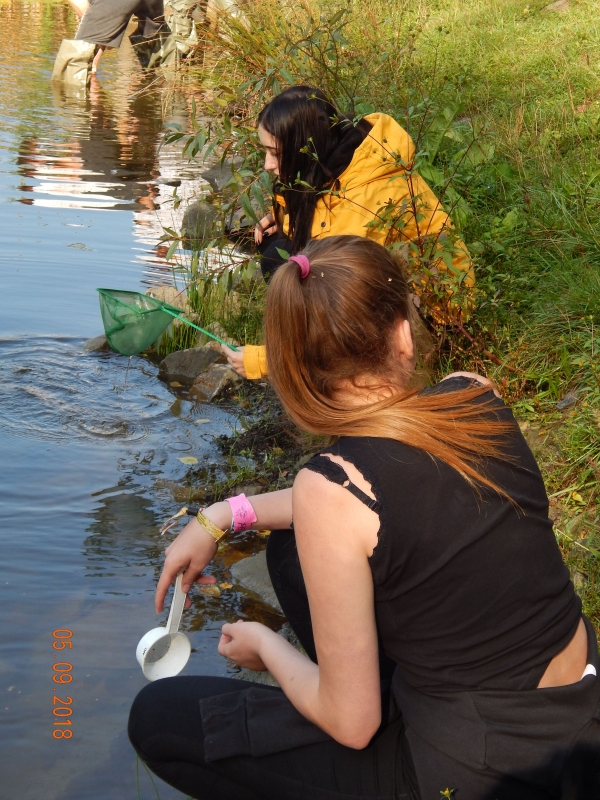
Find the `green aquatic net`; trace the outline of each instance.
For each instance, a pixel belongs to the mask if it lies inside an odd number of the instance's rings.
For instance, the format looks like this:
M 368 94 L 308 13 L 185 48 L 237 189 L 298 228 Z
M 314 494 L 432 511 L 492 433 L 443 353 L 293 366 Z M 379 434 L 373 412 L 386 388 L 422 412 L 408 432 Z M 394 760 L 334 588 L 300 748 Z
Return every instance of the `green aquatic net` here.
M 123 355 L 129 356 L 141 353 L 157 341 L 161 335 L 175 318 L 201 332 L 210 338 L 235 350 L 237 348 L 208 331 L 196 325 L 183 316 L 182 309 L 167 304 L 148 295 L 129 291 L 99 288 L 100 308 L 106 337 L 110 347 Z

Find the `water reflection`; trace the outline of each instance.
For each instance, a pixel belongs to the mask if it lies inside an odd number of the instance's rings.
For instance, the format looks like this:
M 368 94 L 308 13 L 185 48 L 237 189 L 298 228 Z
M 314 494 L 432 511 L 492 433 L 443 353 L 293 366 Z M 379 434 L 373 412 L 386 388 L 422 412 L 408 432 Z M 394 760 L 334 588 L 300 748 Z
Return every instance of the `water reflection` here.
M 159 533 L 160 517 L 156 512 L 156 498 L 151 501 L 130 470 L 116 484 L 96 495 L 99 499 L 87 528 L 82 551 L 85 561 L 85 577 L 93 580 L 89 590 L 92 595 L 115 596 L 127 596 L 135 593 L 136 579 L 152 574 L 158 579 L 163 559 L 163 552 L 174 536 L 161 537 Z M 226 547 L 222 547 L 205 572 L 215 576 L 219 584 L 225 584 L 220 597 L 206 596 L 199 589 L 192 592 L 192 607 L 184 612 L 181 624 L 181 630 L 200 633 L 208 628 L 220 628 L 224 621 L 234 621 L 239 618 L 258 619 L 278 631 L 281 627 L 284 618 L 259 600 L 231 585 L 230 566 L 242 558 L 253 555 L 264 548 L 264 539 L 257 534 L 245 534 L 228 540 Z M 161 621 L 156 624 L 165 624 L 168 613 L 169 600 Z M 164 518 L 168 516 L 174 507 L 165 505 Z M 149 457 L 143 471 L 151 472 Z M 195 639 L 195 646 L 199 645 L 200 639 Z M 151 597 L 146 601 L 151 605 Z
M 132 214 L 134 246 L 133 259 L 144 267 L 146 285 L 173 283 L 173 267 L 165 261 L 166 249 L 158 243 L 166 227 L 180 229 L 187 203 L 205 195 L 209 185 L 199 176 L 206 166 L 181 159 L 180 146 L 160 148 L 165 122 L 177 122 L 186 128 L 189 120 L 189 97 L 171 86 L 165 94 L 160 89 L 165 83 L 160 74 L 143 70 L 126 35 L 121 49 L 105 55 L 98 75 L 93 77 L 88 91 L 49 81 L 49 70 L 61 39 L 73 36 L 75 20 L 64 4 L 27 3 L 10 0 L 2 6 L 5 37 L 18 39 L 26 29 L 32 52 L 24 64 L 19 50 L 0 58 L 0 83 L 14 82 L 12 72 L 17 64 L 21 67 L 20 80 L 28 88 L 11 102 L 10 91 L 1 105 L 17 114 L 19 133 L 16 166 L 20 182 L 15 199 L 21 204 L 56 210 L 126 211 Z M 40 52 L 44 54 L 47 71 L 40 86 L 39 60 Z M 188 263 L 187 255 L 175 255 L 175 264 Z M 174 188 L 181 204 L 174 204 Z M 9 119 L 9 129 L 15 127 L 15 120 Z M 24 100 L 30 101 L 25 111 Z
M 82 354 L 83 337 L 102 332 L 95 286 L 139 287 L 140 281 L 171 281 L 172 275 L 159 244 L 163 224 L 175 228 L 186 204 L 173 208 L 173 189 L 186 198 L 203 191 L 202 165 L 183 162 L 176 147 L 159 149 L 163 121 L 186 122 L 189 99 L 151 84 L 127 48 L 108 54 L 89 96 L 53 92 L 49 78 L 61 39 L 72 37 L 76 22 L 61 0 L 2 0 L 3 42 L 0 52 L 0 246 L 2 253 L 0 307 L 0 453 L 0 526 L 3 550 L 0 591 L 0 796 L 12 800 L 130 800 L 136 796 L 134 756 L 125 735 L 128 707 L 145 681 L 134 656 L 141 635 L 167 618 L 154 613 L 153 594 L 165 544 L 158 525 L 176 509 L 182 492 L 201 489 L 180 456 L 192 455 L 207 466 L 207 478 L 228 468 L 215 449 L 211 435 L 229 432 L 233 420 L 225 407 L 201 406 L 156 379 L 156 365 L 139 356 L 128 360 L 111 353 Z M 227 674 L 228 666 L 215 651 L 222 622 L 243 614 L 261 619 L 277 628 L 281 619 L 231 587 L 219 599 L 197 595 L 183 620 L 195 648 L 186 671 L 198 674 Z M 52 631 L 58 627 L 73 630 L 73 740 L 53 740 Z M 264 541 L 249 536 L 230 542 L 211 568 L 221 583 L 227 581 L 232 562 L 263 547 Z M 160 800 L 183 796 L 160 784 Z M 156 797 L 144 774 L 141 798 Z
M 87 528 L 88 535 L 82 544 L 86 562 L 85 577 L 102 581 L 100 586 L 92 588 L 93 593 L 101 590 L 108 594 L 130 593 L 117 590 L 112 580 L 106 580 L 118 576 L 131 579 L 136 577 L 136 568 L 143 567 L 141 571 L 145 576 L 149 565 L 161 563 L 165 544 L 156 538 L 157 521 L 149 498 L 131 489 L 132 478 L 128 477 L 121 480 L 97 506 L 92 515 L 93 521 Z
M 18 188 L 28 196 L 19 198 L 20 202 L 48 207 L 109 209 L 118 206 L 131 210 L 139 203 L 150 210 L 156 209 L 153 199 L 157 193 L 152 180 L 158 176 L 157 152 L 163 125 L 159 95 L 142 91 L 150 78 L 138 75 L 132 70 L 128 87 L 122 87 L 126 94 L 109 95 L 96 77 L 92 79 L 89 92 L 72 94 L 64 84 L 52 84 L 54 105 L 61 116 L 72 122 L 68 141 L 58 142 L 48 138 L 22 138 L 17 161 L 19 172 L 27 181 Z
M 157 380 L 155 366 L 141 358 L 133 359 L 125 385 L 126 359 L 110 354 L 82 354 L 82 340 L 41 337 L 0 339 L 0 354 L 7 378 L 0 385 L 0 514 L 4 554 L 0 584 L 0 694 L 5 701 L 0 708 L 0 796 L 9 798 L 63 800 L 131 800 L 135 795 L 135 758 L 124 734 L 129 703 L 145 682 L 135 659 L 135 646 L 145 632 L 166 620 L 167 611 L 157 620 L 153 606 L 153 594 L 166 541 L 159 536 L 159 523 L 173 512 L 176 503 L 170 485 L 185 487 L 190 468 L 177 460 L 184 446 L 200 460 L 218 462 L 210 436 L 230 429 L 227 409 L 195 405 Z M 183 618 L 195 650 L 186 669 L 190 673 L 224 674 L 228 667 L 215 651 L 220 625 L 248 609 L 245 600 L 232 590 L 221 600 L 198 596 Z M 52 739 L 52 668 L 51 631 L 59 627 L 73 630 L 73 681 L 68 690 L 74 704 L 74 738 L 67 749 Z M 249 540 L 232 549 L 239 555 L 258 549 L 263 543 Z M 214 567 L 220 582 L 228 573 L 224 560 Z M 182 796 L 160 785 L 161 800 Z M 142 797 L 152 797 L 147 779 Z M 199 428 L 195 419 L 211 419 Z

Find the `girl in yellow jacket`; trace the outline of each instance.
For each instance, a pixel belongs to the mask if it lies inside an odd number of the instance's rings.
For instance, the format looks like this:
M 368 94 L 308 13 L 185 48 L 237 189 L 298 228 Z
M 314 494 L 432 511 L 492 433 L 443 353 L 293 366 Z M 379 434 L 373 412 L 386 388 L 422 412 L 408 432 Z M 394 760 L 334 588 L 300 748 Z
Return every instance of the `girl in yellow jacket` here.
M 273 211 L 256 225 L 255 238 L 262 257 L 261 266 L 266 280 L 286 260 L 285 255 L 300 252 L 309 240 L 342 234 L 360 235 L 382 244 L 396 242 L 415 243 L 419 253 L 443 245 L 451 254 L 452 271 L 468 288 L 475 283 L 469 254 L 461 241 L 444 244 L 452 226 L 440 203 L 423 179 L 410 169 L 416 149 L 408 133 L 390 116 L 380 113 L 369 114 L 357 124 L 337 110 L 319 88 L 295 86 L 284 91 L 265 106 L 258 118 L 258 135 L 266 151 L 265 168 L 277 175 L 278 183 Z M 265 347 L 249 345 L 236 351 L 223 348 L 230 364 L 244 377 L 257 379 L 267 374 Z M 438 259 L 438 267 L 447 270 L 449 259 Z

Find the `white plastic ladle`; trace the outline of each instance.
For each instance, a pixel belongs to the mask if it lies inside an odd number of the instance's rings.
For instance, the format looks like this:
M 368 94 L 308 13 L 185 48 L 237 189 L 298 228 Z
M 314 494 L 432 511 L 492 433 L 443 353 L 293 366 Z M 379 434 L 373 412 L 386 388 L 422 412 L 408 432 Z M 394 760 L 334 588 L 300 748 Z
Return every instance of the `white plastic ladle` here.
M 136 649 L 136 657 L 146 677 L 151 681 L 162 678 L 175 676 L 183 669 L 189 659 L 191 652 L 191 644 L 186 635 L 178 631 L 186 596 L 182 589 L 182 572 L 176 578 L 173 597 L 166 627 L 158 627 L 151 630 L 142 637 Z

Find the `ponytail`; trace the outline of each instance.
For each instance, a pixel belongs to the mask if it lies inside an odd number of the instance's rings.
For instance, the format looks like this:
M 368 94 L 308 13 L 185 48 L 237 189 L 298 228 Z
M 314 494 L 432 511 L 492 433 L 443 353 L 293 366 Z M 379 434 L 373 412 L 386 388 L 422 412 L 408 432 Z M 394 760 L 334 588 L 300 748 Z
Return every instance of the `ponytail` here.
M 457 470 L 470 484 L 481 484 L 505 494 L 485 476 L 480 464 L 487 458 L 506 458 L 500 439 L 515 426 L 498 419 L 487 399 L 474 404 L 473 399 L 490 391 L 486 385 L 445 393 L 420 394 L 421 385 L 411 386 L 412 364 L 400 363 L 391 343 L 397 323 L 409 319 L 415 340 L 418 324 L 401 262 L 383 246 L 358 236 L 338 236 L 310 242 L 303 252 L 311 266 L 309 272 L 302 278 L 298 263 L 286 262 L 270 281 L 265 313 L 265 334 L 270 378 L 288 414 L 303 430 L 333 436 L 367 436 L 391 438 L 422 450 Z M 383 390 L 384 398 L 365 405 L 353 405 L 339 393 L 343 386 L 357 386 L 366 378 Z

